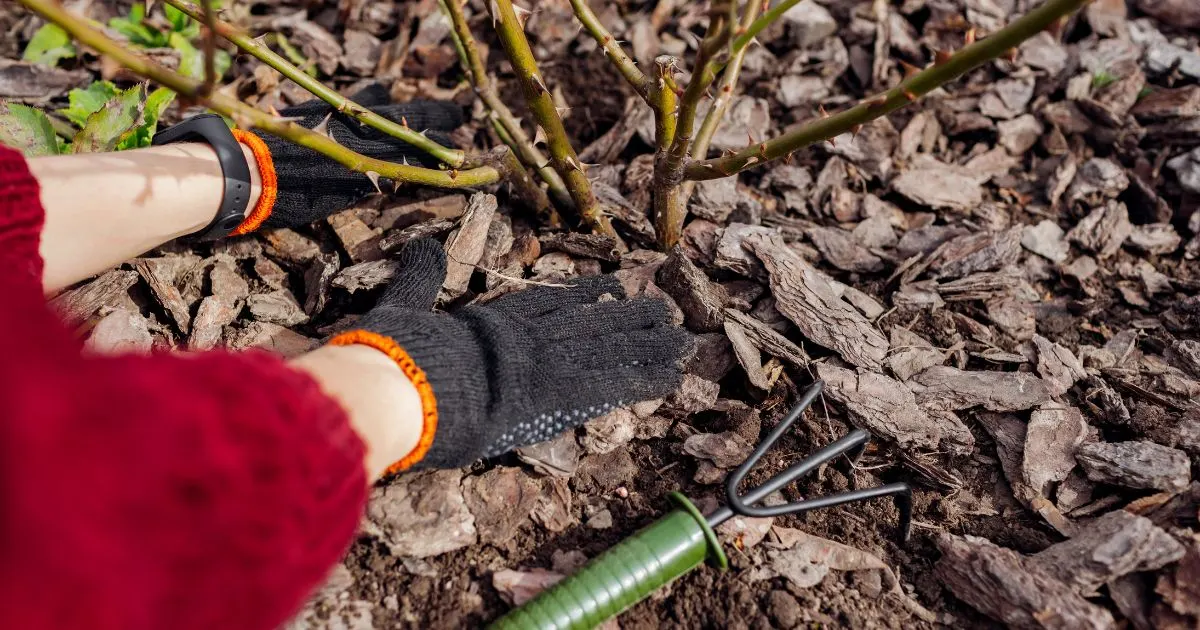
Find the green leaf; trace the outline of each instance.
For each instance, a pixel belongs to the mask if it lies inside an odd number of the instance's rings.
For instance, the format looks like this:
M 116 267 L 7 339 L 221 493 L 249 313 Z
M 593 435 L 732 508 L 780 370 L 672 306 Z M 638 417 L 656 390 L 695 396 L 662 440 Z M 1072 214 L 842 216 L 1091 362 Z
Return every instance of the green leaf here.
M 180 62 L 177 72 L 191 78 L 204 80 L 204 55 L 203 51 L 195 47 L 189 39 L 178 33 L 172 33 L 170 37 L 170 46 L 180 52 Z M 231 65 L 232 59 L 228 53 L 218 49 L 214 55 L 214 70 L 218 79 L 226 73 Z
M 46 23 L 37 30 L 24 50 L 22 58 L 25 61 L 53 66 L 57 65 L 60 60 L 74 57 L 76 52 L 69 35 L 60 27 L 52 23 Z
M 114 17 L 109 20 L 109 27 L 126 37 L 132 43 L 144 47 L 154 48 L 167 46 L 168 40 L 167 36 L 159 30 L 144 23 L 145 13 L 145 7 L 141 4 L 133 4 L 130 9 L 130 15 L 126 17 Z
M 54 155 L 59 153 L 58 141 L 50 121 L 44 112 L 28 106 L 0 101 L 0 143 L 19 150 L 27 157 Z
M 164 5 L 164 10 L 171 27 L 171 32 L 182 34 L 190 40 L 200 35 L 200 25 L 194 21 L 186 14 L 170 5 Z
M 83 127 L 89 116 L 97 111 L 108 101 L 119 94 L 120 90 L 109 81 L 97 81 L 82 89 L 74 89 L 69 92 L 69 107 L 58 111 L 78 127 Z
M 136 130 L 135 134 L 126 138 L 118 146 L 118 150 L 147 147 L 151 145 L 152 139 L 157 130 L 157 124 L 162 114 L 175 98 L 176 93 L 166 88 L 157 88 L 147 97 L 143 113 L 143 122 Z
M 135 134 L 144 121 L 143 114 L 144 109 L 145 85 L 138 85 L 122 92 L 108 101 L 104 106 L 87 118 L 82 130 L 75 136 L 72 151 L 76 153 L 105 152 L 114 150 L 125 139 Z

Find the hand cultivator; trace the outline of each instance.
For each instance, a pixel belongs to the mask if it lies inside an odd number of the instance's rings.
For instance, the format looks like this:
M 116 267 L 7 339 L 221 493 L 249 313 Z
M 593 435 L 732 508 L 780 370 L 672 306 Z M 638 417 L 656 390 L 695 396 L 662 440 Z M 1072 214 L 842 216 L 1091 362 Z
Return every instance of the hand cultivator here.
M 870 438 L 866 431 L 858 429 L 776 475 L 763 484 L 739 496 L 738 487 L 750 471 L 821 393 L 824 384 L 819 381 L 807 389 L 798 404 L 771 432 L 742 465 L 731 474 L 726 483 L 726 505 L 704 516 L 682 493 L 674 492 L 668 496 L 676 508 L 660 519 L 594 559 L 580 570 L 492 624 L 492 628 L 507 630 L 580 630 L 594 627 L 629 608 L 663 586 L 682 576 L 706 560 L 723 569 L 729 564 L 714 528 L 736 515 L 766 517 L 800 513 L 879 497 L 893 496 L 900 514 L 899 533 L 902 544 L 908 538 L 911 519 L 911 490 L 907 483 L 897 483 L 772 506 L 757 505 L 767 497 L 843 453 L 853 462 L 860 456 Z

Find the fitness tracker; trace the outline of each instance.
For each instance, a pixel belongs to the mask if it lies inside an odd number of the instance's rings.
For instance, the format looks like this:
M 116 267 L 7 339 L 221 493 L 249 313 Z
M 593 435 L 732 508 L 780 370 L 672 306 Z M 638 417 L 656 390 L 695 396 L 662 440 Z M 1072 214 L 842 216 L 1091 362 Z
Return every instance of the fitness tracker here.
M 152 145 L 157 146 L 186 141 L 204 141 L 215 150 L 224 178 L 224 191 L 220 208 L 213 220 L 208 226 L 183 238 L 191 240 L 210 241 L 224 237 L 243 223 L 250 196 L 250 170 L 240 145 L 222 118 L 214 114 L 202 114 L 191 118 L 158 133 L 153 137 Z

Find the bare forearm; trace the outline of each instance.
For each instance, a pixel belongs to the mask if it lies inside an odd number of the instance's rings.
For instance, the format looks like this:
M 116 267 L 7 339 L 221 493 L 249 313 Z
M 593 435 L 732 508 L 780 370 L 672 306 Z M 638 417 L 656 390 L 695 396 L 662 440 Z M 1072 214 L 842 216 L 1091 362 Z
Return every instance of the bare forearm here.
M 169 241 L 200 230 L 213 220 L 222 202 L 223 177 L 215 152 L 206 144 L 186 143 L 114 153 L 44 157 L 29 160 L 30 170 L 39 182 L 46 221 L 41 237 L 40 252 L 44 261 L 43 289 L 50 293 L 96 274 Z M 251 172 L 252 191 L 246 213 L 254 208 L 262 187 L 252 153 L 243 147 Z
M 291 365 L 308 373 L 320 384 L 323 391 L 339 402 L 346 411 L 352 426 L 367 447 L 365 466 L 369 479 L 376 480 L 390 466 L 401 459 L 416 447 L 422 431 L 422 406 L 417 390 L 391 358 L 375 349 L 364 346 L 326 346 L 295 359 Z

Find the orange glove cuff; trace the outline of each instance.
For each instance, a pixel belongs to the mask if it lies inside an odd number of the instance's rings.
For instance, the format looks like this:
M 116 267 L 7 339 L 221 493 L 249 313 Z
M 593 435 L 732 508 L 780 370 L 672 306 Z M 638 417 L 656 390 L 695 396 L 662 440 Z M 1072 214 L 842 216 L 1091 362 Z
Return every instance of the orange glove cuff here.
M 355 344 L 360 344 L 372 347 L 386 354 L 396 363 L 417 389 L 421 401 L 423 418 L 421 435 L 417 444 L 405 457 L 393 464 L 385 471 L 385 475 L 395 474 L 409 468 L 421 460 L 431 448 L 437 428 L 438 419 L 436 398 L 425 373 L 397 343 L 389 337 L 365 330 L 359 329 L 341 333 L 329 341 L 329 345 L 340 346 Z
M 268 147 L 257 135 L 243 130 L 235 129 L 231 132 L 239 142 L 251 149 L 256 161 L 262 184 L 262 190 L 256 206 L 240 225 L 230 233 L 231 236 L 242 235 L 257 230 L 270 216 L 275 204 L 278 193 L 278 181 L 272 157 Z

